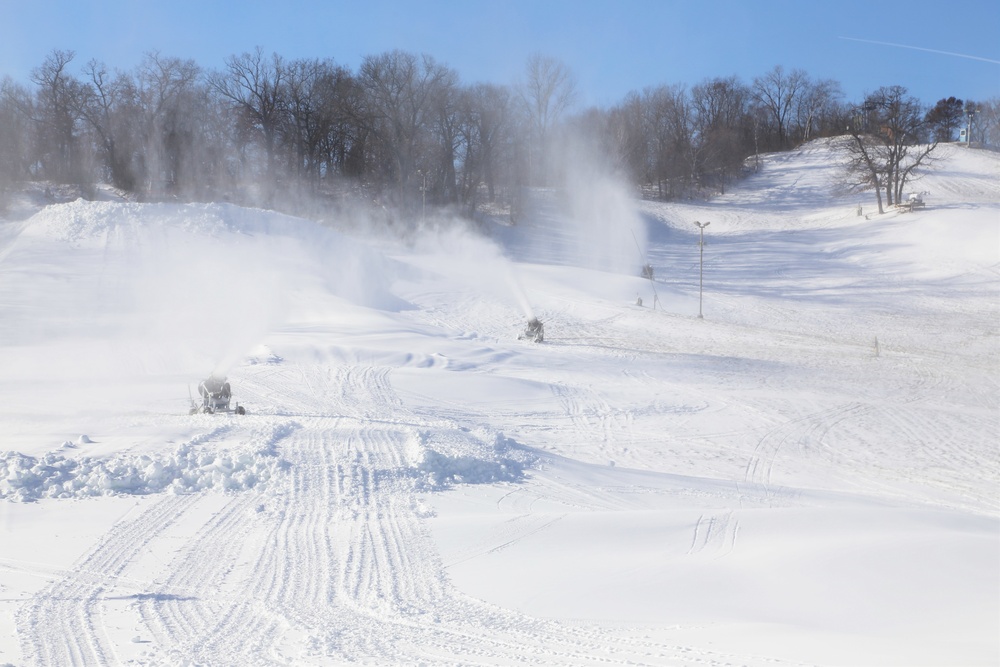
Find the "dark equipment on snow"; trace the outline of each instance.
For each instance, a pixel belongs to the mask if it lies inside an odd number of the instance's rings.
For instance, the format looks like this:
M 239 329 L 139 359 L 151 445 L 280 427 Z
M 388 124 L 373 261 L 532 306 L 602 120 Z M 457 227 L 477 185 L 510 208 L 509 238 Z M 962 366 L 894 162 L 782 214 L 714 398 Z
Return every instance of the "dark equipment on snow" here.
M 654 279 L 654 271 L 653 266 L 649 263 L 644 261 L 642 266 L 640 275 L 644 278 L 649 280 L 653 293 L 653 309 L 656 310 L 658 303 L 658 293 L 657 295 Z M 645 256 L 633 231 L 632 234 L 637 249 L 641 258 L 645 260 Z M 642 305 L 641 297 L 636 299 L 638 307 Z
M 538 343 L 543 342 L 544 336 L 544 331 L 542 323 L 538 319 L 533 317 L 528 322 L 527 328 L 524 331 L 518 338 L 522 340 L 530 340 Z
M 245 408 L 236 403 L 235 408 L 230 409 L 231 393 L 231 388 L 225 377 L 218 377 L 212 375 L 200 383 L 198 390 L 202 400 L 201 405 L 196 404 L 192 397 L 190 414 L 203 413 L 213 414 L 217 412 L 234 412 L 240 415 L 246 414 Z

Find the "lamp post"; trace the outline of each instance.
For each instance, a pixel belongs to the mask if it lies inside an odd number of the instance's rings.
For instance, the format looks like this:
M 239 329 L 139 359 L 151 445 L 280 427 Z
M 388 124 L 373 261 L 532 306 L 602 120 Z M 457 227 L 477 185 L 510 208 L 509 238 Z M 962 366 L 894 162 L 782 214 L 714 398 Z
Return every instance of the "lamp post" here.
M 700 252 L 699 285 L 699 311 L 698 318 L 703 319 L 702 307 L 703 297 L 703 262 L 704 240 L 704 229 L 711 223 L 709 222 L 702 223 L 695 220 L 694 224 L 698 226 L 700 231 L 700 238 L 699 242 Z
M 422 221 L 425 221 L 426 215 L 426 173 L 421 170 L 417 170 L 418 175 L 422 176 L 422 184 L 421 188 L 422 196 Z
M 966 138 L 966 144 L 968 148 L 972 148 L 972 131 L 974 120 L 980 109 L 976 107 L 968 107 L 966 110 L 967 123 Z

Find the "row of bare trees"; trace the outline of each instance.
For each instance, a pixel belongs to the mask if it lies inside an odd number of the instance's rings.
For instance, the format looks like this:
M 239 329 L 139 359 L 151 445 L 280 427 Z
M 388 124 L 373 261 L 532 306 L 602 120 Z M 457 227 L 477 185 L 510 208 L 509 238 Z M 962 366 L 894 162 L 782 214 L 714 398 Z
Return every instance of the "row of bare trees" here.
M 691 88 L 660 86 L 631 93 L 615 107 L 572 114 L 577 100 L 573 75 L 562 62 L 536 54 L 527 61 L 522 82 L 512 85 L 462 84 L 454 70 L 428 56 L 396 51 L 365 57 L 355 73 L 331 60 L 287 60 L 259 49 L 227 58 L 222 69 L 206 71 L 192 61 L 149 53 L 134 71 L 113 71 L 95 60 L 78 67 L 74 53 L 54 50 L 32 74 L 30 88 L 5 79 L 0 88 L 0 191 L 20 181 L 41 180 L 85 186 L 104 181 L 138 198 L 232 199 L 279 207 L 303 194 L 341 193 L 349 187 L 385 204 L 414 207 L 417 201 L 474 209 L 486 200 L 513 208 L 523 186 L 556 184 L 564 165 L 559 147 L 581 137 L 596 146 L 607 166 L 652 197 L 671 198 L 699 189 L 722 192 L 760 153 L 787 149 L 814 138 L 852 133 L 861 162 L 885 124 L 878 116 L 892 103 L 866 100 L 861 109 L 842 103 L 839 83 L 778 67 L 746 83 L 735 77 L 709 79 Z M 892 141 L 907 148 L 949 128 L 951 120 L 892 130 Z M 883 190 L 891 203 L 902 187 L 886 190 L 885 169 L 896 177 L 910 163 L 885 157 L 882 171 L 867 184 Z M 979 105 L 983 141 L 996 105 Z
M 233 197 L 271 205 L 291 195 L 355 187 L 378 199 L 395 204 L 413 203 L 415 193 L 436 203 L 473 205 L 478 198 L 509 199 L 516 187 L 545 180 L 545 145 L 571 102 L 574 90 L 569 72 L 560 62 L 537 55 L 528 62 L 525 84 L 516 88 L 489 84 L 462 86 L 455 71 L 430 57 L 397 51 L 366 57 L 356 73 L 325 60 L 288 60 L 258 50 L 227 58 L 222 69 L 205 72 L 192 61 L 149 54 L 134 72 L 114 72 L 94 60 L 73 73 L 74 53 L 54 50 L 32 74 L 33 90 L 4 79 L 0 95 L 0 184 L 34 179 L 82 185 L 105 182 L 143 199 L 173 195 L 197 199 Z
M 832 135 L 843 131 L 845 115 L 839 83 L 829 80 L 814 80 L 801 70 L 787 72 L 780 66 L 747 84 L 735 77 L 709 79 L 687 90 L 679 86 L 662 86 L 630 93 L 622 104 L 590 120 L 591 125 L 602 129 L 609 153 L 635 184 L 651 185 L 656 197 L 673 197 L 694 187 L 724 190 L 727 184 L 744 169 L 748 157 L 765 152 L 785 150 L 813 138 Z

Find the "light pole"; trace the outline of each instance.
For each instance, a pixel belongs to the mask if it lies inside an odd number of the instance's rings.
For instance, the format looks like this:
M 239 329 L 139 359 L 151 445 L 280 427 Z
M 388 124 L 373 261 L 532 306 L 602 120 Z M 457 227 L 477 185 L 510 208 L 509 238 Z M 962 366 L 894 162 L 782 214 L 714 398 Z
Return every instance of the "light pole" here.
M 422 221 L 425 221 L 426 215 L 426 173 L 421 170 L 417 170 L 418 175 L 422 176 L 422 185 L 421 189 L 422 195 Z
M 971 143 L 973 123 L 975 116 L 979 113 L 979 108 L 973 107 L 966 108 L 967 124 L 966 144 L 968 148 L 972 148 L 972 141 Z
M 709 222 L 702 223 L 695 220 L 694 224 L 698 226 L 700 231 L 700 239 L 699 243 L 700 251 L 699 287 L 699 311 L 698 318 L 703 319 L 702 307 L 703 283 L 703 263 L 704 241 L 704 229 L 711 223 Z

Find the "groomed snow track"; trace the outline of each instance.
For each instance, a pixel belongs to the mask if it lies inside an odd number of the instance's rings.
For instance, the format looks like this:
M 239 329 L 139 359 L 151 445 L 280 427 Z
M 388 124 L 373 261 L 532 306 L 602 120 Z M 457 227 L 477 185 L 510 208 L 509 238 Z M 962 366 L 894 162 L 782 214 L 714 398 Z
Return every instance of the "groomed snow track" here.
M 426 513 L 418 498 L 420 481 L 405 461 L 405 450 L 418 429 L 400 423 L 399 407 L 383 402 L 383 419 L 323 416 L 299 418 L 299 426 L 279 442 L 288 473 L 265 492 L 248 491 L 227 496 L 198 494 L 153 496 L 111 528 L 77 564 L 33 598 L 16 617 L 26 664 L 197 664 L 201 665 L 288 664 L 432 664 L 651 665 L 695 657 L 703 664 L 727 664 L 727 657 L 641 639 L 595 627 L 534 619 L 471 599 L 452 588 L 422 520 Z M 125 623 L 136 638 L 124 647 L 111 642 Z M 171 554 L 150 571 L 149 553 Z M 171 526 L 200 521 L 200 525 L 173 532 Z

